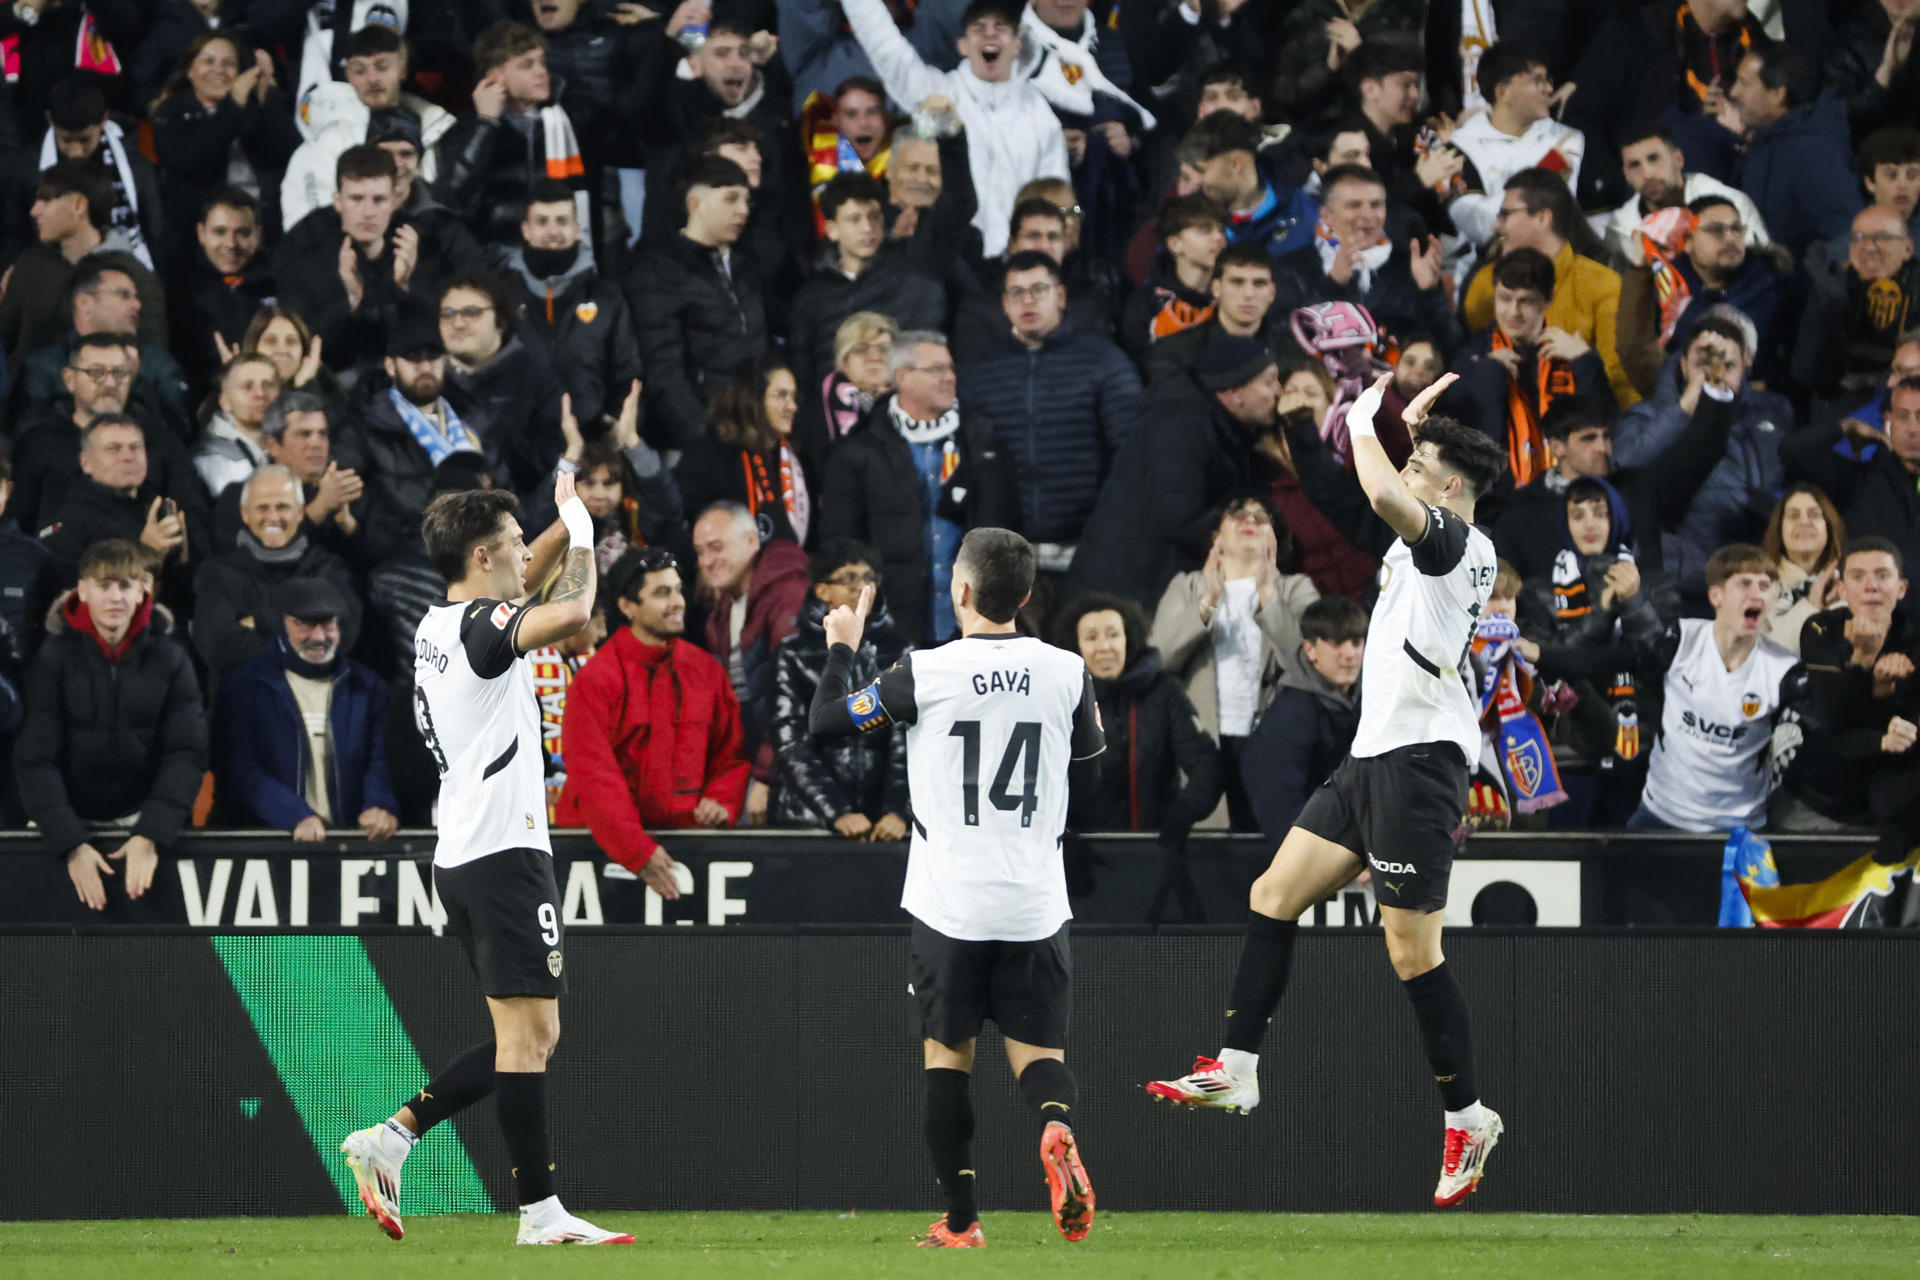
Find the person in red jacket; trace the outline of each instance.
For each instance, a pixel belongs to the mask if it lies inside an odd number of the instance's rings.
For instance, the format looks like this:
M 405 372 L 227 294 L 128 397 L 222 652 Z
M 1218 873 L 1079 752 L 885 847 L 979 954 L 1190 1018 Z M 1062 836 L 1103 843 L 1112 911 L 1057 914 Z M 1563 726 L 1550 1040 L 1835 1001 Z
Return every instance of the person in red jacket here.
M 706 623 L 704 648 L 724 666 L 741 709 L 746 756 L 753 766 L 744 825 L 764 824 L 776 770 L 773 738 L 770 729 L 774 694 L 775 648 L 797 630 L 798 614 L 810 591 L 807 555 L 796 543 L 776 536 L 742 503 L 723 501 L 708 505 L 691 530 L 701 584 L 712 600 Z
M 655 546 L 628 551 L 608 574 L 607 582 L 627 623 L 577 673 L 570 688 L 563 719 L 567 779 L 554 815 L 559 825 L 586 826 L 601 849 L 669 901 L 680 896 L 672 878 L 676 862 L 649 833 L 649 829 L 729 826 L 745 808 L 749 768 L 743 756 L 740 709 L 723 666 L 684 638 L 686 603 L 674 556 Z

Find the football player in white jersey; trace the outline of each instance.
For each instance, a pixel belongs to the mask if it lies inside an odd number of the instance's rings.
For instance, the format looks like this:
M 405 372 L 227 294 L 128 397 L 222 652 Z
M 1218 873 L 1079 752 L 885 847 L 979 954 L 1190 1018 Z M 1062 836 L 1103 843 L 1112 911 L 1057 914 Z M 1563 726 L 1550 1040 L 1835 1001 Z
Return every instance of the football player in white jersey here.
M 1403 414 L 1416 442 L 1406 466 L 1396 472 L 1375 434 L 1374 419 L 1390 374 L 1358 397 L 1348 416 L 1355 472 L 1376 514 L 1398 535 L 1383 558 L 1381 593 L 1372 614 L 1361 681 L 1361 720 L 1349 757 L 1310 798 L 1267 869 L 1252 885 L 1247 934 L 1229 995 L 1224 1046 L 1218 1058 L 1200 1057 L 1192 1074 L 1147 1085 L 1150 1096 L 1193 1107 L 1246 1111 L 1258 1104 L 1257 1052 L 1285 989 L 1300 914 L 1370 868 L 1390 961 L 1412 1004 L 1446 1111 L 1442 1170 L 1433 1201 L 1442 1208 L 1460 1202 L 1476 1187 L 1503 1122 L 1480 1102 L 1473 1066 L 1467 1003 L 1441 951 L 1442 926 L 1456 830 L 1467 807 L 1469 764 L 1479 753 L 1478 704 L 1468 689 L 1470 641 L 1496 579 L 1497 559 L 1490 537 L 1473 525 L 1476 502 L 1506 470 L 1505 453 L 1483 432 L 1448 418 L 1426 418 L 1428 408 L 1455 378 L 1449 373 L 1415 399 Z
M 502 489 L 444 493 L 428 506 L 421 520 L 426 549 L 449 585 L 446 602 L 427 611 L 416 633 L 415 717 L 441 773 L 434 872 L 436 890 L 487 999 L 495 1037 L 461 1054 L 389 1120 L 350 1135 L 341 1145 L 368 1212 L 396 1241 L 404 1235 L 399 1209 L 401 1164 L 416 1142 L 434 1125 L 493 1093 L 521 1207 L 517 1244 L 631 1244 L 633 1236 L 605 1231 L 566 1212 L 556 1193 L 546 1114 L 545 1067 L 559 1035 L 558 998 L 565 990 L 560 906 L 547 827 L 541 728 L 532 675 L 523 655 L 580 632 L 590 620 L 596 582 L 593 524 L 568 472 L 557 474 L 554 496 L 560 519 L 529 547 L 516 517 L 517 499 Z M 530 603 L 564 552 L 564 562 L 545 603 Z
M 814 734 L 879 731 L 893 724 L 906 725 L 913 832 L 902 905 L 912 917 L 911 986 L 922 1020 L 928 1113 L 925 1134 L 948 1209 L 919 1243 L 924 1247 L 968 1248 L 985 1245 L 976 1210 L 970 1140 L 975 1127 L 969 1085 L 977 1035 L 988 1018 L 998 1026 L 1021 1091 L 1043 1122 L 1040 1149 L 1056 1224 L 1069 1242 L 1086 1238 L 1096 1203 L 1072 1129 L 1078 1087 L 1064 1060 L 1073 971 L 1067 938 L 1069 908 L 1061 850 L 1071 771 L 1096 771 L 1105 743 L 1090 675 L 1079 655 L 1016 633 L 1014 618 L 1032 590 L 1036 558 L 1025 538 L 1004 529 L 979 528 L 964 536 L 953 569 L 951 595 L 962 638 L 940 647 L 912 652 L 864 689 L 851 689 L 854 657 L 874 595 L 872 586 L 824 619 L 830 654 L 810 709 Z

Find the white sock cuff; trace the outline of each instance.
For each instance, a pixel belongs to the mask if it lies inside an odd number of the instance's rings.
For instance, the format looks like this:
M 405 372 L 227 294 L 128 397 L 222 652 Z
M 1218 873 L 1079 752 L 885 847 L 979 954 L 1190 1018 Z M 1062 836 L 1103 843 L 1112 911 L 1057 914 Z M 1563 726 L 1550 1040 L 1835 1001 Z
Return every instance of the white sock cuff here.
M 1253 1052 L 1234 1049 L 1221 1049 L 1219 1060 L 1230 1075 L 1242 1079 L 1252 1078 L 1256 1075 L 1259 1055 Z
M 409 1152 L 419 1140 L 419 1135 L 414 1133 L 394 1119 L 390 1118 L 383 1123 L 386 1129 L 404 1141 Z

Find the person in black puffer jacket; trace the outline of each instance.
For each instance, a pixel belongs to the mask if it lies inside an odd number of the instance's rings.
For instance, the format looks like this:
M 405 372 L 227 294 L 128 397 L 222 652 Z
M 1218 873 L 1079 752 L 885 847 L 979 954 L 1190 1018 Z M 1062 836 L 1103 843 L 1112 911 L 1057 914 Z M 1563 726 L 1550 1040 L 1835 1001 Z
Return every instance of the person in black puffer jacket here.
M 878 734 L 815 739 L 808 728 L 811 703 L 828 656 L 823 619 L 832 608 L 853 604 L 867 584 L 879 589 L 878 557 L 873 550 L 848 538 L 827 542 L 810 560 L 811 594 L 800 612 L 797 631 L 778 645 L 775 657 L 775 702 L 771 730 L 779 759 L 772 825 L 793 828 L 831 828 L 848 839 L 899 840 L 906 836 L 908 808 L 905 729 L 896 725 Z M 864 688 L 908 651 L 882 601 L 875 606 L 855 658 L 853 683 Z
M 758 265 L 741 238 L 748 220 L 749 184 L 745 171 L 728 159 L 710 156 L 697 161 L 685 179 L 686 217 L 681 232 L 644 250 L 633 259 L 624 281 L 647 374 L 648 440 L 658 448 L 682 448 L 698 434 L 712 394 L 742 362 L 770 349 L 766 307 Z
M 207 765 L 207 728 L 190 657 L 171 637 L 172 615 L 151 602 L 151 555 L 131 542 L 112 540 L 89 547 L 80 564 L 81 586 L 57 598 L 47 616 L 48 638 L 30 670 L 26 719 L 15 746 L 15 775 L 29 816 L 41 831 L 49 853 L 64 860 L 81 901 L 95 911 L 106 909 L 110 883 L 114 899 L 141 897 L 154 882 L 158 853 L 173 844 L 188 821 Z M 95 832 L 95 827 L 131 828 L 128 834 Z M 106 846 L 117 846 L 112 867 L 102 855 Z
M 1191 828 L 1218 804 L 1224 783 L 1219 749 L 1203 730 L 1180 682 L 1162 669 L 1159 653 L 1146 645 L 1147 623 L 1138 605 L 1114 594 L 1092 593 L 1076 599 L 1057 618 L 1055 644 L 1082 654 L 1091 675 L 1108 744 L 1097 786 L 1074 788 L 1069 801 L 1069 831 L 1155 831 L 1166 856 L 1148 919 L 1160 920 L 1170 895 L 1180 897 L 1183 918 L 1190 922 L 1205 919 L 1184 853 Z

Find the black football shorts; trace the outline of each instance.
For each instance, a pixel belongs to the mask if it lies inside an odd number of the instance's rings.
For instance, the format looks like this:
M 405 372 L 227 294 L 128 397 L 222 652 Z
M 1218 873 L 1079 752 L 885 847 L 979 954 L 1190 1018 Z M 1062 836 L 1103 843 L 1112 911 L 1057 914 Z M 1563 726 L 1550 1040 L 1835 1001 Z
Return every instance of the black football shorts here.
M 950 938 L 915 919 L 911 931 L 910 985 L 920 1012 L 924 1037 L 954 1047 L 978 1037 L 986 1019 L 991 1019 L 1006 1038 L 1043 1048 L 1065 1048 L 1072 999 L 1072 961 L 1065 924 L 1053 936 L 1035 941 L 973 941 Z
M 1348 757 L 1308 799 L 1294 825 L 1351 851 L 1370 866 L 1376 901 L 1383 906 L 1433 913 L 1445 908 L 1455 846 L 1454 837 L 1467 809 L 1469 781 L 1467 763 L 1453 743 L 1420 743 L 1372 757 Z
M 447 916 L 447 927 L 459 938 L 485 995 L 500 998 L 520 996 L 557 997 L 566 993 L 561 902 L 549 852 L 518 848 L 501 851 L 455 867 L 434 867 L 434 882 Z

